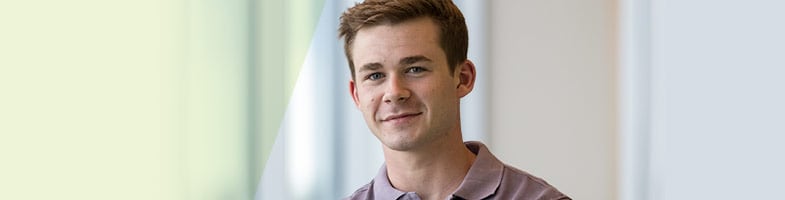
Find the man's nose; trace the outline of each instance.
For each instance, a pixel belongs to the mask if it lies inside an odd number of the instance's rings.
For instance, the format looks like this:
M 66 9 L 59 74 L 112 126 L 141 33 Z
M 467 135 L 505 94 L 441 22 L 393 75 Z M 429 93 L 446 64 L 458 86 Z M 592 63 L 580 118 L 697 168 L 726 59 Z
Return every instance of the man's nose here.
M 406 101 L 411 96 L 411 92 L 407 87 L 404 80 L 397 76 L 389 76 L 386 89 L 383 99 L 384 103 L 402 103 Z

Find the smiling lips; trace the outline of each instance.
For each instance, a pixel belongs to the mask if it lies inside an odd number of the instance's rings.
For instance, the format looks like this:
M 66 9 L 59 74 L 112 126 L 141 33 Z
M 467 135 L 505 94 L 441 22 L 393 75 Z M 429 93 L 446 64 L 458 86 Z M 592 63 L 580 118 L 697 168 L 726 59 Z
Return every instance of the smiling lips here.
M 388 116 L 381 120 L 382 122 L 395 121 L 401 120 L 408 119 L 412 117 L 418 116 L 422 114 L 422 112 L 418 112 L 416 113 L 405 113 L 393 115 Z

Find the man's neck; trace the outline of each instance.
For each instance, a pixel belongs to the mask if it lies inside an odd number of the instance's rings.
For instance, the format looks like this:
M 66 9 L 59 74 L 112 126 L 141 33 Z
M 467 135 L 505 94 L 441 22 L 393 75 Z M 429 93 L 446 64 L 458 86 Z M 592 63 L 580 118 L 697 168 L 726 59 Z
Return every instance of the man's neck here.
M 444 199 L 453 193 L 462 182 L 474 160 L 475 156 L 471 151 L 467 149 L 459 135 L 455 139 L 446 139 L 434 142 L 428 146 L 412 151 L 396 151 L 385 147 L 384 151 L 388 175 L 388 178 L 393 186 L 399 190 L 409 192 L 416 192 L 422 199 Z

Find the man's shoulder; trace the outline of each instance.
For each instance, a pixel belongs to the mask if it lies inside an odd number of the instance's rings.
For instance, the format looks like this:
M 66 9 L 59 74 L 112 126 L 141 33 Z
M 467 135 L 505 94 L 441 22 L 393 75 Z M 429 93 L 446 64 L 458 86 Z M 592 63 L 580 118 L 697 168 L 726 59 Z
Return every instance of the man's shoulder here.
M 504 169 L 502 179 L 496 194 L 496 199 L 546 199 L 550 200 L 552 199 L 556 200 L 571 199 L 552 186 L 543 179 L 533 175 L 527 172 L 511 166 L 504 164 Z
M 358 189 L 349 196 L 343 199 L 346 200 L 358 200 L 371 199 L 368 197 L 372 196 L 372 192 L 371 189 L 373 185 L 373 180 Z

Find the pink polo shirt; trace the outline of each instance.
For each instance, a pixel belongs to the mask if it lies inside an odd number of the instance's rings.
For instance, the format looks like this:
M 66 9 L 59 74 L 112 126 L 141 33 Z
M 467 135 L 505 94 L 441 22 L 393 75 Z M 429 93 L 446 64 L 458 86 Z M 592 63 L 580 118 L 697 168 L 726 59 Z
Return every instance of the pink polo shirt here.
M 488 150 L 485 145 L 480 142 L 464 142 L 468 149 L 477 155 L 475 160 L 461 184 L 458 188 L 448 199 L 459 199 L 478 200 L 483 199 L 548 200 L 569 200 L 571 199 L 543 180 L 528 173 L 505 164 L 500 161 L 492 154 Z M 387 176 L 386 165 L 382 165 L 381 169 L 375 178 L 369 183 L 357 190 L 347 199 L 356 200 L 371 200 L 375 199 L 382 200 L 419 200 L 420 198 L 416 193 L 400 191 L 391 186 Z

